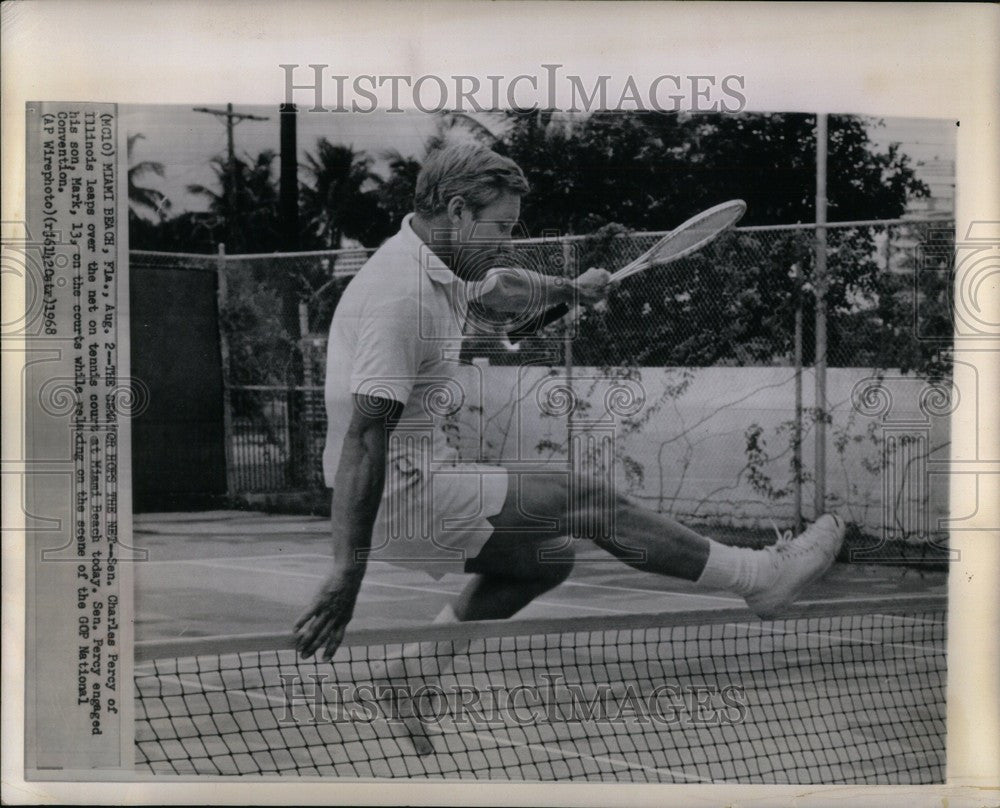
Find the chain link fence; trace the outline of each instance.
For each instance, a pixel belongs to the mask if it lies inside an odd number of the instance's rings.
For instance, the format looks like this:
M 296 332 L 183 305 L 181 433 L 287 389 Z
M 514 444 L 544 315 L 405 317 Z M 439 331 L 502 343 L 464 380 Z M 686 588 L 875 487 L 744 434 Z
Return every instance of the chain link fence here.
M 661 444 L 684 460 L 704 450 L 727 456 L 740 478 L 739 495 L 760 505 L 761 514 L 777 505 L 784 519 L 799 519 L 805 489 L 816 482 L 804 444 L 817 422 L 833 424 L 834 466 L 858 443 L 857 425 L 836 424 L 828 411 L 851 402 L 849 379 L 901 373 L 932 381 L 947 377 L 951 330 L 951 273 L 953 221 L 864 222 L 828 225 L 826 276 L 816 278 L 816 233 L 813 225 L 737 228 L 698 253 L 673 264 L 634 275 L 614 288 L 606 303 L 515 347 L 503 336 L 478 334 L 466 340 L 463 356 L 489 368 L 496 391 L 521 383 L 529 366 L 535 375 L 563 377 L 575 391 L 575 401 L 564 414 L 567 436 L 563 445 L 546 437 L 538 442 L 538 452 L 569 454 L 573 420 L 586 421 L 593 394 L 608 381 L 639 382 L 648 405 L 645 415 L 624 419 L 626 438 L 617 452 L 636 495 L 660 509 L 725 521 L 726 514 L 706 507 L 707 496 L 691 497 L 665 483 L 663 468 L 653 485 L 649 451 L 632 452 L 628 444 Z M 327 330 L 341 294 L 372 251 L 357 249 L 314 253 L 204 257 L 142 253 L 142 262 L 200 262 L 220 272 L 220 316 L 226 367 L 231 495 L 322 488 L 321 457 L 326 424 L 322 390 Z M 571 277 L 594 265 L 614 271 L 652 246 L 663 233 L 629 233 L 611 225 L 590 236 L 516 241 L 511 261 L 539 272 Z M 810 372 L 815 360 L 817 289 L 825 289 L 827 365 L 834 380 L 827 407 L 809 400 Z M 299 297 L 299 336 L 289 336 L 276 279 L 293 277 Z M 686 426 L 664 437 L 656 424 L 682 415 L 731 436 L 729 444 L 715 443 Z M 736 387 L 750 395 L 781 391 L 758 408 L 778 414 L 762 425 L 732 397 Z M 699 401 L 705 417 L 683 410 L 685 392 Z M 494 412 L 489 420 L 500 432 L 514 420 Z M 480 442 L 510 443 L 506 433 Z M 726 425 L 718 425 L 718 411 L 728 409 Z M 511 396 L 494 407 L 516 406 Z

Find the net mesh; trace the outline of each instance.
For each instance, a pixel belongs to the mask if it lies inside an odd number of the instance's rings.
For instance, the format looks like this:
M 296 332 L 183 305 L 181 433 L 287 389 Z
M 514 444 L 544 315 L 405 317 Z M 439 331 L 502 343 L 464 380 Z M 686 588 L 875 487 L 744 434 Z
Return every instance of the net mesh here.
M 944 780 L 945 607 L 943 601 L 925 598 L 876 610 L 821 607 L 779 620 L 759 622 L 744 612 L 715 612 L 692 621 L 691 615 L 463 625 L 357 635 L 328 663 L 297 660 L 294 650 L 238 650 L 212 639 L 212 653 L 163 657 L 181 650 L 175 645 L 143 649 L 136 670 L 136 769 L 159 774 L 284 775 L 582 781 L 793 783 L 932 783 Z

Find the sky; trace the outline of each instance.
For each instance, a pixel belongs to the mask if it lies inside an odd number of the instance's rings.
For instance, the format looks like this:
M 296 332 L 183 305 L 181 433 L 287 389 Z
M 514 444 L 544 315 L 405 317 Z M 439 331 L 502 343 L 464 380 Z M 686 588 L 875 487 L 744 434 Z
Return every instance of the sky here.
M 147 160 L 163 163 L 166 177 L 146 176 L 141 184 L 159 189 L 171 200 L 173 212 L 205 210 L 205 200 L 186 191 L 189 184 L 213 185 L 214 176 L 207 164 L 213 157 L 226 151 L 226 119 L 205 113 L 194 112 L 191 106 L 158 106 L 129 107 L 122 115 L 128 134 L 141 133 L 145 136 L 135 146 L 132 162 Z M 436 130 L 433 117 L 419 113 L 389 113 L 377 111 L 369 114 L 300 113 L 297 122 L 300 168 L 304 152 L 313 150 L 319 137 L 365 151 L 376 160 L 376 170 L 383 152 L 394 148 L 406 156 L 421 156 L 426 138 Z M 234 111 L 270 117 L 266 122 L 247 120 L 235 125 L 234 138 L 237 156 L 256 155 L 267 148 L 279 153 L 279 117 L 276 109 L 251 105 L 234 106 Z M 225 104 L 207 106 L 224 110 Z
M 186 191 L 189 184 L 213 185 L 214 177 L 207 163 L 226 149 L 226 131 L 223 118 L 193 111 L 192 106 L 152 105 L 132 105 L 123 110 L 124 125 L 129 134 L 142 133 L 145 137 L 136 144 L 132 161 L 149 160 L 164 164 L 166 177 L 147 176 L 141 183 L 161 190 L 171 200 L 173 213 L 204 210 L 207 201 Z M 375 169 L 384 174 L 385 162 L 382 156 L 387 150 L 397 150 L 405 156 L 422 156 L 426 138 L 435 131 L 435 117 L 417 111 L 357 113 L 313 113 L 300 111 L 297 122 L 300 168 L 306 151 L 311 151 L 320 137 L 365 151 L 375 159 Z M 956 130 L 954 121 L 931 119 L 884 118 L 885 127 L 872 130 L 873 141 L 881 148 L 896 140 L 918 165 L 918 175 L 932 187 L 933 203 L 929 206 L 937 212 L 944 212 L 953 204 Z M 240 104 L 234 111 L 270 117 L 268 121 L 243 121 L 234 128 L 236 155 L 256 155 L 267 148 L 279 152 L 279 117 L 276 108 Z M 926 211 L 928 203 L 917 205 L 915 212 Z M 225 104 L 210 105 L 211 109 L 225 109 Z

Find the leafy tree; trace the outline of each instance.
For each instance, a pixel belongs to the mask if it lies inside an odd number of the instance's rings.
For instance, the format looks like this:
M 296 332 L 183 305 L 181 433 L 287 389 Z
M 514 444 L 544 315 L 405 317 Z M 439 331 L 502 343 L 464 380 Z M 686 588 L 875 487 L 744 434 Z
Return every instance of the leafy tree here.
M 330 143 L 326 138 L 319 138 L 315 153 L 306 155 L 304 168 L 309 180 L 301 185 L 300 202 L 308 239 L 318 249 L 335 249 L 341 247 L 344 236 L 356 239 L 366 246 L 377 244 L 389 234 L 386 218 L 378 203 L 378 190 L 382 180 L 372 167 L 372 159 L 363 152 L 355 151 L 351 146 Z
M 129 231 L 130 249 L 171 252 L 214 254 L 217 249 L 211 218 L 207 214 L 199 212 L 184 212 L 154 223 L 143 217 L 130 214 Z
M 875 283 L 863 293 L 861 300 L 836 299 L 831 310 L 828 345 L 832 366 L 850 364 L 858 367 L 895 368 L 931 379 L 939 379 L 950 374 L 952 339 L 954 326 L 952 292 L 953 281 L 954 235 L 953 228 L 924 223 L 892 227 L 897 243 L 909 244 L 888 257 L 891 269 L 877 274 Z M 834 275 L 841 275 L 844 261 L 840 252 L 834 255 Z
M 205 228 L 215 242 L 225 242 L 228 254 L 276 251 L 280 244 L 280 232 L 278 206 L 278 193 L 273 174 L 273 165 L 277 154 L 266 149 L 253 158 L 248 155 L 243 159 L 229 160 L 221 156 L 211 159 L 210 165 L 218 184 L 218 189 L 199 184 L 188 185 L 188 192 L 208 200 L 208 214 L 195 220 Z
M 217 253 L 217 235 L 218 223 L 214 216 L 208 213 L 187 211 L 168 218 L 153 227 L 149 235 L 138 235 L 150 246 L 142 246 L 136 242 L 133 236 L 132 248 L 176 252 L 212 254 Z
M 141 180 L 151 174 L 162 178 L 166 175 L 163 163 L 152 161 L 141 161 L 133 164 L 133 156 L 136 143 L 146 137 L 141 133 L 134 133 L 127 138 L 127 153 L 129 166 L 127 174 L 128 194 L 130 215 L 148 214 L 162 222 L 170 208 L 170 200 L 161 191 L 138 184 Z
M 388 164 L 389 175 L 379 187 L 378 202 L 387 219 L 390 229 L 394 230 L 398 229 L 404 217 L 413 210 L 416 182 L 422 163 L 419 159 L 402 155 L 399 151 L 391 150 L 383 155 Z
M 141 161 L 134 164 L 133 159 L 136 144 L 145 137 L 142 133 L 134 133 L 127 138 L 127 151 L 129 167 L 127 176 L 129 207 L 130 244 L 133 249 L 155 250 L 161 248 L 160 228 L 166 220 L 171 201 L 160 191 L 140 184 L 145 177 L 152 175 L 165 177 L 165 168 L 162 163 L 154 161 Z
M 809 222 L 815 221 L 815 117 L 801 114 L 712 115 L 703 120 L 693 119 L 700 132 L 691 155 L 693 188 L 702 207 L 730 193 L 749 202 L 745 225 Z M 915 175 L 909 157 L 899 151 L 898 143 L 883 151 L 875 150 L 869 132 L 883 124 L 875 119 L 840 115 L 829 117 L 827 187 L 829 220 L 836 221 L 887 219 L 901 216 L 911 198 L 928 195 L 928 188 Z
M 585 150 L 564 127 L 559 125 L 551 112 L 538 111 L 530 113 L 509 115 L 508 128 L 493 148 L 510 157 L 520 164 L 531 184 L 531 193 L 522 200 L 522 219 L 532 235 L 548 232 L 571 234 L 586 231 L 592 222 L 593 199 L 588 197 L 588 170 L 582 163 Z
M 220 310 L 220 323 L 226 335 L 229 349 L 229 383 L 239 385 L 257 384 L 272 385 L 285 385 L 291 381 L 297 347 L 285 329 L 282 318 L 281 301 L 269 286 L 246 267 L 237 265 L 227 270 L 227 296 Z
M 742 198 L 749 203 L 744 225 L 783 224 L 814 221 L 815 173 L 815 117 L 801 114 L 743 114 L 669 115 L 646 113 L 599 112 L 582 119 L 560 119 L 548 112 L 509 113 L 508 127 L 497 147 L 524 167 L 534 187 L 524 206 L 524 219 L 531 233 L 555 229 L 571 233 L 592 232 L 613 221 L 635 230 L 667 230 L 697 212 L 727 199 Z M 880 152 L 872 146 L 869 131 L 880 122 L 855 116 L 831 116 L 829 123 L 828 187 L 830 219 L 848 220 L 895 218 L 903 213 L 910 198 L 928 194 L 926 186 L 916 178 L 910 161 L 895 144 Z
M 680 115 L 598 113 L 583 119 L 565 119 L 539 111 L 508 114 L 508 127 L 498 147 L 524 167 L 534 188 L 523 204 L 523 216 L 531 233 L 550 231 L 595 234 L 576 246 L 579 266 L 622 266 L 639 248 L 620 237 L 625 230 L 658 231 L 669 229 L 696 212 L 728 199 L 743 198 L 749 203 L 743 225 L 783 224 L 814 221 L 815 173 L 815 117 L 800 114 Z M 604 366 L 622 364 L 694 366 L 718 364 L 784 363 L 790 360 L 795 310 L 814 311 L 812 230 L 734 234 L 663 272 L 639 276 L 615 289 L 604 312 L 588 312 L 578 324 L 573 357 L 578 363 Z M 828 346 L 831 363 L 852 364 L 907 360 L 907 367 L 928 368 L 937 361 L 935 351 L 905 333 L 887 341 L 885 329 L 890 308 L 898 315 L 908 299 L 876 261 L 876 233 L 872 228 L 830 229 L 827 302 L 830 313 Z M 910 199 L 929 192 L 896 144 L 881 152 L 872 146 L 869 131 L 880 122 L 853 116 L 832 116 L 829 123 L 828 194 L 831 220 L 887 219 L 902 215 Z M 805 317 L 804 356 L 812 356 L 812 317 Z

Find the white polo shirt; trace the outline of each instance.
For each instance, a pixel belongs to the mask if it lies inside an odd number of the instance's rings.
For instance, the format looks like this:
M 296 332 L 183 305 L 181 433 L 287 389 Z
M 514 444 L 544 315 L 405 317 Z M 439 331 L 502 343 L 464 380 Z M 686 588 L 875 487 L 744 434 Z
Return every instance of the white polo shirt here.
M 379 248 L 347 286 L 333 315 L 327 348 L 325 399 L 328 423 L 323 462 L 326 486 L 332 487 L 354 406 L 354 393 L 395 400 L 404 405 L 400 425 L 390 445 L 389 461 L 413 462 L 416 443 L 424 435 L 434 461 L 453 461 L 458 454 L 448 446 L 440 426 L 443 416 L 463 401 L 459 355 L 467 307 L 466 284 L 441 262 L 411 229 L 412 213 L 405 218 L 400 231 Z

